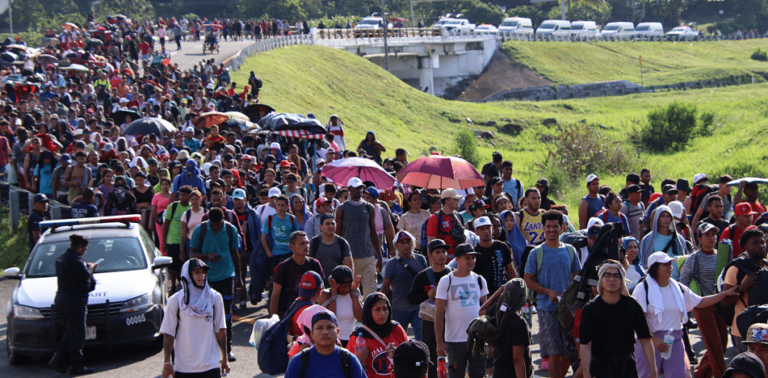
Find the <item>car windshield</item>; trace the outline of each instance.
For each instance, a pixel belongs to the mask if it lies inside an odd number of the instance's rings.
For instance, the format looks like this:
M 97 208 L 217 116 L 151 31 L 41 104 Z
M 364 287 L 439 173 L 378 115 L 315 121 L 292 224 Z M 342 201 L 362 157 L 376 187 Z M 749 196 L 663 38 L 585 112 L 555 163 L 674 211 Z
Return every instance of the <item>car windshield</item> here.
M 574 23 L 573 25 L 572 23 L 572 30 L 582 30 L 584 28 L 584 24 L 578 24 Z
M 380 22 L 378 20 L 372 19 L 365 19 L 361 20 L 360 24 L 369 25 L 376 25 Z
M 94 262 L 99 259 L 105 259 L 100 264 L 97 270 L 98 273 L 144 269 L 147 265 L 146 259 L 138 239 L 134 238 L 112 238 L 106 239 L 91 240 L 83 259 L 87 262 Z M 47 277 L 56 275 L 55 261 L 69 248 L 70 241 L 62 241 L 54 243 L 45 243 L 38 245 L 28 266 L 27 277 Z
M 685 31 L 685 28 L 683 27 L 676 27 L 671 30 L 674 32 L 680 32 Z
M 642 31 L 649 30 L 650 26 L 651 25 L 639 25 L 634 29 L 637 31 Z
M 617 25 L 609 25 L 607 26 L 606 26 L 605 30 L 618 30 L 619 28 L 619 26 Z
M 542 23 L 539 28 L 542 29 L 554 29 L 556 25 L 555 23 L 549 22 L 544 22 L 546 23 Z
M 518 21 L 516 20 L 512 20 L 508 21 L 504 21 L 500 26 L 503 26 L 514 27 L 518 25 Z
M 459 25 L 463 22 L 459 20 L 452 20 L 450 21 L 449 21 L 445 24 L 452 25 Z

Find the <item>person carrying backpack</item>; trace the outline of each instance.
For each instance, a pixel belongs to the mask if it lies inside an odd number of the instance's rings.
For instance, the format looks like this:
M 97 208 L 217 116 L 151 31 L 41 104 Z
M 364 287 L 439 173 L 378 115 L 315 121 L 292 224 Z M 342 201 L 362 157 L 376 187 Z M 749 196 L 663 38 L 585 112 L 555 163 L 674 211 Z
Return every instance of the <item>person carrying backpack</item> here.
M 338 322 L 335 315 L 329 311 L 322 311 L 315 314 L 312 318 L 312 328 L 311 332 L 314 345 L 300 353 L 290 360 L 285 376 L 287 378 L 321 378 L 330 377 L 365 378 L 366 374 L 358 358 L 350 352 L 336 345 L 339 333 Z
M 287 196 L 280 194 L 275 199 L 275 205 L 276 213 L 268 216 L 262 224 L 261 237 L 261 242 L 267 257 L 267 266 L 268 272 L 272 272 L 279 263 L 290 256 L 291 251 L 289 247 L 291 234 L 299 229 L 294 215 L 288 214 L 289 202 Z

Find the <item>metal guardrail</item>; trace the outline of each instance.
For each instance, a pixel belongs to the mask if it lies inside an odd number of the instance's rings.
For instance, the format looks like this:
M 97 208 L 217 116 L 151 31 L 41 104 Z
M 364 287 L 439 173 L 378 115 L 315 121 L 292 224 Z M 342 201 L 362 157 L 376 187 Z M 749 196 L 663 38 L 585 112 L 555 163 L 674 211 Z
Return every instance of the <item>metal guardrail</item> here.
M 573 35 L 546 35 L 526 33 L 504 32 L 498 32 L 498 38 L 503 41 L 513 40 L 518 41 L 543 42 L 594 42 L 598 41 L 611 42 L 695 42 L 735 40 L 758 39 L 768 38 L 768 33 L 751 36 L 743 36 L 739 38 L 736 36 L 712 35 L 700 36 L 692 38 L 679 38 L 663 36 L 648 37 L 628 36 L 614 36 L 610 35 L 606 36 L 601 35 L 595 36 Z
M 29 216 L 31 209 L 33 209 L 33 202 L 34 193 L 28 191 L 20 188 L 7 182 L 0 180 L 0 202 L 8 204 L 11 228 L 16 233 L 22 215 Z M 52 220 L 59 219 L 67 219 L 71 218 L 71 207 L 51 199 L 49 202 L 49 208 Z
M 310 45 L 314 44 L 314 38 L 312 34 L 297 34 L 293 35 L 269 37 L 256 42 L 251 45 L 244 48 L 233 56 L 225 60 L 224 64 L 233 71 L 238 70 L 244 63 L 247 58 L 251 55 L 268 51 L 274 49 L 288 46 L 301 44 Z

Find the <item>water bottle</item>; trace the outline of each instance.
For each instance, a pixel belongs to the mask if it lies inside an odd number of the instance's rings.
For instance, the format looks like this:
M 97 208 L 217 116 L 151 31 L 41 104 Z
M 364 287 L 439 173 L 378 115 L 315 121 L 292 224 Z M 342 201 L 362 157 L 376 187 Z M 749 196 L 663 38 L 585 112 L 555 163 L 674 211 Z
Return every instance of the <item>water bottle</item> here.
M 662 360 L 663 359 L 669 359 L 671 355 L 673 346 L 675 342 L 675 338 L 672 334 L 673 330 L 670 329 L 666 335 L 664 337 L 663 341 L 669 346 L 669 350 L 665 353 L 661 353 Z
M 440 378 L 447 378 L 446 361 L 446 357 L 444 356 L 438 356 L 437 371 L 437 377 Z
M 365 348 L 366 346 L 366 344 L 362 332 L 360 332 L 357 337 L 355 345 L 356 351 L 359 351 Z

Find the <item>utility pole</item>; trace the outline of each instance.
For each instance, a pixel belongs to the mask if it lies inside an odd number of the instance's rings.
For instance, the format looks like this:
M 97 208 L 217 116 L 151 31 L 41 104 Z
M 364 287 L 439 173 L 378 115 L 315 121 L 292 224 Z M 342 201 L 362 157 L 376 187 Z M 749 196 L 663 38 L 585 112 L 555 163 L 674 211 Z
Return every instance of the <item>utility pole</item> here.
M 384 7 L 385 5 L 385 0 L 381 0 L 382 15 L 383 19 L 384 33 L 383 41 L 384 41 L 385 66 L 385 70 L 390 71 L 388 52 L 388 44 L 387 40 L 388 28 L 388 23 L 387 14 Z
M 410 0 L 410 6 L 411 20 L 412 28 L 415 27 L 415 19 L 413 7 L 413 0 Z
M 567 20 L 566 15 L 566 6 L 565 4 L 566 0 L 561 0 L 561 6 L 562 20 Z
M 12 8 L 11 0 L 8 0 L 9 6 L 8 11 L 9 9 L 9 18 L 10 32 L 10 36 L 13 41 L 13 30 L 12 13 L 11 6 Z

